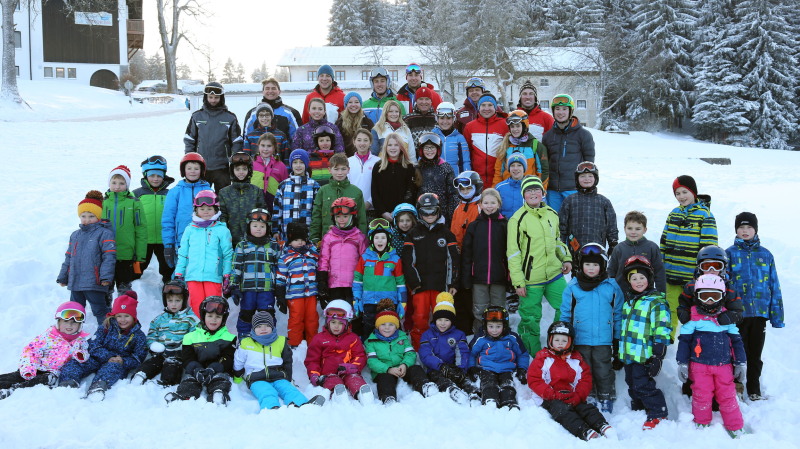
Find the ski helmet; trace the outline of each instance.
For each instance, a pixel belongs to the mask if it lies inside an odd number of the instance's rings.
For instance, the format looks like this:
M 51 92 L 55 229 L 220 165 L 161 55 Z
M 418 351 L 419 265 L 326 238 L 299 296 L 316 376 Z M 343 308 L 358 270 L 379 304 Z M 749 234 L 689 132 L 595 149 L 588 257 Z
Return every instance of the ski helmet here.
M 313 138 L 315 146 L 319 149 L 318 139 L 321 137 L 326 136 L 330 138 L 331 142 L 331 148 L 333 148 L 336 142 L 336 136 L 334 130 L 330 126 L 326 125 L 322 125 L 315 128 L 313 132 Z
M 569 117 L 571 118 L 573 115 L 576 107 L 573 99 L 570 95 L 566 94 L 559 94 L 554 97 L 551 102 L 550 108 L 552 112 L 556 106 L 565 106 L 569 108 Z
M 225 106 L 225 93 L 223 85 L 220 82 L 213 81 L 206 84 L 204 88 L 203 102 L 205 106 L 210 106 L 207 99 L 208 95 L 212 94 L 220 97 L 220 100 L 216 108 L 220 107 Z
M 506 119 L 506 123 L 510 128 L 510 125 L 520 123 L 522 124 L 522 132 L 521 136 L 525 136 L 527 134 L 529 126 L 529 117 L 527 113 L 522 110 L 518 109 L 509 113 L 508 117 Z
M 553 352 L 558 355 L 561 355 L 569 353 L 573 351 L 574 347 L 575 332 L 573 326 L 569 323 L 565 321 L 555 321 L 549 327 L 547 333 L 547 347 Z M 558 350 L 553 349 L 553 335 L 563 335 L 568 337 L 568 343 L 566 349 Z
M 724 280 L 717 275 L 711 274 L 702 274 L 695 282 L 694 288 L 695 296 L 695 304 L 704 314 L 714 314 L 721 308 L 723 299 L 726 291 L 726 286 Z
M 723 273 L 728 265 L 729 259 L 728 261 L 727 253 L 720 247 L 716 245 L 707 245 L 698 252 L 696 260 L 698 269 L 704 272 L 711 268 L 720 273 Z M 708 264 L 708 267 L 703 268 L 704 262 L 713 262 L 711 261 L 721 262 L 721 264 Z
M 442 141 L 439 135 L 433 132 L 424 132 L 419 138 L 417 148 L 419 148 L 420 156 L 420 160 L 427 160 L 424 154 L 423 148 L 426 144 L 430 144 L 436 147 L 437 152 L 433 159 L 435 162 L 440 158 L 442 151 Z
M 459 195 L 463 200 L 468 202 L 481 195 L 484 185 L 483 181 L 478 173 L 474 171 L 464 171 L 457 176 L 453 181 L 453 186 L 459 191 Z M 471 195 L 465 196 L 460 193 L 460 188 L 468 188 L 473 187 Z
M 574 176 L 576 188 L 581 191 L 586 192 L 590 191 L 598 185 L 599 181 L 599 171 L 596 165 L 592 162 L 589 161 L 585 161 L 578 164 L 576 168 Z M 593 185 L 589 188 L 582 188 L 579 182 L 579 176 L 585 173 L 591 173 L 594 177 L 594 181 Z
M 221 296 L 209 296 L 204 299 L 200 305 L 200 324 L 204 329 L 209 330 L 206 326 L 205 321 L 207 313 L 213 312 L 223 316 L 222 322 L 222 326 L 225 326 L 225 323 L 229 315 L 230 309 L 226 299 Z
M 86 316 L 85 307 L 79 303 L 74 301 L 68 301 L 61 304 L 58 308 L 54 316 L 56 319 L 67 320 L 72 320 L 81 325 L 85 320 Z
M 437 117 L 454 117 L 456 109 L 452 103 L 448 102 L 440 102 L 436 109 L 436 113 Z
M 213 190 L 201 190 L 195 197 L 193 201 L 193 207 L 199 207 L 204 205 L 213 206 L 216 208 L 219 208 L 219 203 L 218 198 L 216 194 Z
M 599 275 L 600 279 L 605 279 L 607 276 L 606 272 L 608 261 L 608 257 L 606 252 L 602 245 L 592 242 L 584 245 L 577 251 L 577 261 L 578 265 L 577 270 L 579 274 L 583 274 L 583 263 L 598 263 L 600 266 L 600 271 Z
M 234 174 L 234 168 L 237 166 L 242 165 L 246 166 L 248 172 L 243 182 L 249 182 L 249 181 L 253 174 L 253 164 L 252 159 L 248 153 L 241 151 L 235 153 L 230 157 L 229 172 L 232 181 L 237 179 Z
M 417 209 L 420 216 L 431 216 L 435 215 L 437 217 L 441 215 L 441 211 L 439 199 L 437 195 L 433 193 L 426 193 L 419 196 L 417 203 Z
M 271 231 L 271 224 L 270 215 L 267 209 L 259 208 L 251 210 L 247 217 L 247 234 L 251 236 L 250 229 L 250 223 L 255 222 L 260 222 L 265 224 L 267 228 L 267 236 L 269 236 Z
M 644 274 L 648 280 L 648 288 L 650 289 L 654 288 L 654 272 L 651 263 L 645 256 L 639 255 L 633 255 L 626 260 L 624 267 L 624 274 L 625 282 L 630 289 L 630 283 L 629 279 L 630 275 L 638 273 L 639 274 Z
M 341 299 L 334 299 L 328 303 L 324 310 L 326 326 L 328 326 L 331 320 L 336 319 L 344 321 L 347 326 L 354 317 L 352 306 L 348 302 Z
M 387 88 L 391 82 L 391 78 L 388 71 L 383 67 L 377 67 L 372 70 L 369 76 L 369 80 L 371 85 L 373 84 L 375 78 L 380 77 L 384 77 L 387 81 Z
M 506 309 L 500 306 L 489 305 L 485 310 L 482 316 L 483 326 L 484 331 L 488 334 L 488 330 L 487 326 L 489 322 L 503 322 L 503 335 L 507 335 L 510 333 L 509 322 L 509 315 Z
M 191 153 L 186 153 L 180 162 L 179 168 L 181 177 L 185 178 L 185 165 L 190 162 L 196 162 L 200 164 L 201 168 L 201 172 L 200 176 L 201 178 L 205 177 L 206 169 L 206 163 L 202 155 L 196 152 L 189 152 Z
M 486 87 L 484 82 L 481 78 L 477 77 L 472 77 L 466 81 L 464 88 L 466 92 L 467 90 L 471 88 L 479 87 L 482 89 L 482 93 L 486 91 Z
M 141 163 L 142 174 L 146 177 L 152 174 L 157 174 L 166 177 L 167 165 L 166 159 L 162 156 L 158 155 L 154 155 L 149 157 Z M 148 173 L 152 171 L 160 172 L 162 173 Z
M 358 211 L 356 202 L 352 198 L 346 197 L 340 197 L 331 204 L 330 213 L 332 222 L 336 225 L 335 218 L 336 215 L 346 215 L 351 216 L 347 226 L 341 229 L 346 230 L 358 225 Z
M 390 225 L 387 219 L 381 218 L 374 218 L 369 224 L 368 236 L 370 243 L 374 246 L 374 236 L 377 234 L 382 233 L 386 234 L 388 243 L 387 244 L 387 249 L 391 247 L 391 240 Z
M 173 279 L 166 283 L 162 289 L 162 300 L 165 310 L 167 306 L 167 295 L 174 294 L 181 295 L 183 299 L 181 310 L 185 309 L 188 304 L 189 293 L 186 284 L 183 280 Z

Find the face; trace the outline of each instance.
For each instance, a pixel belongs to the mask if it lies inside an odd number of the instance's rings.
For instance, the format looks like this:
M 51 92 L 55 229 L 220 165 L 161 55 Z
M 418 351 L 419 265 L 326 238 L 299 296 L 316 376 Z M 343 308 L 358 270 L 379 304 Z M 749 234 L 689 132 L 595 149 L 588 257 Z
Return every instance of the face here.
M 333 78 L 330 75 L 326 74 L 322 74 L 318 76 L 318 82 L 321 88 L 321 89 L 326 90 L 331 88 L 333 82 Z
M 569 344 L 569 336 L 557 334 L 552 336 L 551 341 L 552 349 L 559 351 L 563 350 L 567 348 Z
M 394 138 L 387 139 L 386 149 L 387 155 L 392 159 L 398 159 L 401 152 L 401 146 L 399 142 Z
M 293 248 L 297 249 L 302 247 L 305 246 L 306 242 L 304 239 L 295 239 L 290 242 L 290 244 Z
M 300 158 L 293 160 L 291 165 L 293 174 L 297 176 L 301 176 L 305 175 L 306 172 L 306 168 L 304 163 Z
M 523 127 L 522 123 L 512 123 L 512 124 L 508 126 L 512 136 L 516 137 L 520 137 L 522 133 Z
M 328 323 L 328 327 L 330 331 L 333 335 L 337 335 L 341 334 L 344 330 L 345 329 L 345 325 L 343 321 L 337 319 L 333 319 Z
M 209 104 L 213 107 L 213 106 L 217 106 L 220 102 L 221 98 L 222 97 L 214 94 L 207 94 L 207 100 Z
M 166 298 L 166 307 L 169 312 L 175 313 L 181 310 L 183 305 L 183 297 L 178 294 L 169 294 Z
M 521 179 L 525 173 L 525 170 L 522 164 L 515 162 L 510 165 L 509 170 L 510 176 L 511 174 L 512 179 L 517 180 Z
M 376 94 L 380 96 L 386 93 L 388 86 L 387 78 L 380 76 L 373 79 L 373 89 Z
M 594 175 L 590 173 L 583 173 L 578 176 L 578 180 L 579 184 L 582 188 L 591 188 L 594 184 L 595 178 L 594 180 Z
M 341 228 L 345 227 L 349 224 L 351 215 L 337 214 L 335 217 L 335 222 L 337 226 L 337 227 Z
M 214 207 L 209 205 L 202 205 L 195 208 L 196 215 L 203 220 L 207 220 L 212 218 L 216 213 Z
M 357 98 L 356 97 L 352 97 L 348 102 L 346 106 L 346 107 L 349 112 L 354 114 L 358 112 L 361 108 L 361 104 Z
M 445 332 L 451 328 L 452 324 L 451 320 L 445 318 L 438 318 L 435 323 L 437 328 L 440 332 Z
M 640 223 L 631 221 L 626 224 L 624 229 L 627 239 L 632 242 L 635 242 L 642 238 L 647 229 Z
M 472 102 L 477 102 L 480 98 L 484 92 L 482 88 L 480 87 L 472 87 L 467 89 L 467 95 Z
M 273 143 L 269 140 L 263 140 L 259 145 L 259 154 L 262 158 L 267 159 L 272 157 L 274 153 L 274 148 Z
M 57 321 L 57 329 L 61 332 L 65 334 L 72 335 L 76 334 L 81 329 L 81 323 L 78 323 L 73 320 L 64 320 L 59 318 Z
M 331 138 L 328 136 L 320 136 L 317 140 L 317 144 L 320 150 L 322 150 L 326 151 L 331 149 L 332 145 Z
M 389 337 L 393 335 L 395 332 L 397 328 L 395 324 L 391 322 L 385 322 L 387 323 L 383 323 L 378 327 L 379 333 L 385 337 Z
M 482 102 L 479 107 L 479 111 L 480 115 L 484 118 L 488 118 L 492 117 L 495 113 L 495 106 L 490 102 Z
M 391 105 L 391 106 L 387 108 L 387 120 L 391 122 L 398 122 L 400 118 L 400 111 L 398 107 L 394 105 Z
M 196 181 L 200 178 L 202 169 L 200 164 L 196 162 L 189 162 L 184 166 L 185 177 L 188 181 L 192 182 Z
M 421 218 L 424 222 L 429 224 L 433 224 L 437 222 L 439 218 L 439 215 L 437 214 L 430 215 L 420 214 Z
M 555 106 L 552 111 L 555 121 L 560 123 L 564 123 L 568 121 L 569 117 L 569 107 L 565 106 Z
M 643 274 L 639 273 L 635 273 L 630 276 L 629 281 L 631 287 L 635 292 L 640 293 L 645 291 L 648 286 L 648 282 L 647 277 Z
M 432 144 L 429 143 L 424 145 L 422 150 L 424 155 L 425 159 L 432 160 L 437 157 L 438 150 L 436 146 Z
M 695 200 L 694 194 L 691 191 L 684 187 L 680 187 L 675 190 L 674 194 L 680 206 L 687 206 L 693 203 Z
M 156 174 L 152 174 L 147 176 L 147 180 L 150 186 L 153 187 L 159 187 L 163 182 L 163 178 L 159 175 Z
M 265 236 L 267 233 L 267 224 L 259 221 L 254 221 L 249 224 L 250 233 L 255 237 L 259 238 Z
M 406 73 L 406 80 L 408 84 L 412 89 L 416 89 L 421 85 L 422 79 L 422 74 L 418 72 Z
M 261 127 L 267 127 L 271 126 L 272 115 L 267 112 L 260 112 L 258 115 L 258 120 Z
M 583 265 L 583 273 L 587 276 L 591 278 L 598 276 L 600 272 L 600 263 L 584 262 Z
M 432 101 L 430 98 L 424 97 L 422 98 L 418 98 L 415 103 L 417 109 L 421 112 L 426 113 L 432 110 Z
M 207 328 L 212 331 L 216 331 L 222 326 L 223 322 L 223 315 L 219 314 L 215 312 L 207 312 L 205 318 L 205 324 Z
M 408 214 L 403 214 L 397 218 L 397 227 L 403 232 L 408 232 L 414 225 L 414 219 Z
M 338 181 L 342 181 L 347 178 L 350 170 L 349 166 L 341 165 L 337 165 L 329 169 L 334 180 Z
M 542 201 L 543 197 L 543 191 L 539 188 L 529 189 L 525 190 L 524 194 L 524 198 L 527 205 L 533 208 L 539 207 Z
M 127 186 L 126 182 L 122 179 L 118 178 L 115 178 L 110 180 L 109 187 L 112 192 L 118 193 L 123 192 L 127 190 Z
M 442 116 L 438 116 L 440 117 L 437 117 L 437 122 L 440 128 L 445 131 L 449 130 L 453 127 L 454 123 L 455 120 L 453 116 L 446 117 Z
M 746 241 L 752 240 L 756 233 L 755 229 L 750 225 L 745 224 L 740 226 L 736 229 L 736 233 L 737 237 L 742 239 Z
M 134 324 L 135 321 L 131 315 L 124 313 L 119 313 L 115 315 L 117 323 L 122 330 L 126 330 L 131 328 Z
M 503 322 L 487 322 L 487 332 L 490 336 L 494 338 L 498 337 L 502 334 L 503 330 Z
M 489 215 L 493 214 L 499 210 L 500 205 L 496 197 L 489 195 L 491 196 L 486 196 L 482 197 L 481 202 L 481 207 L 484 212 Z
M 272 327 L 271 327 L 267 324 L 261 324 L 253 328 L 256 335 L 259 336 L 268 335 L 272 333 L 273 331 Z
M 354 140 L 354 144 L 358 154 L 362 155 L 366 155 L 370 149 L 371 141 L 369 137 L 362 133 L 356 135 Z
M 459 185 L 458 190 L 460 196 L 465 199 L 469 199 L 472 195 L 474 192 L 474 187 L 470 186 L 464 187 L 465 186 L 460 186 Z
M 532 108 L 536 101 L 536 97 L 532 89 L 524 89 L 520 94 L 520 101 L 523 107 L 528 108 L 528 109 Z
M 271 83 L 267 83 L 263 88 L 262 93 L 264 97 L 269 100 L 275 100 L 280 94 L 280 90 L 277 85 Z
M 312 118 L 317 121 L 321 120 L 325 115 L 325 106 L 318 101 L 313 101 L 309 106 L 309 113 Z
M 247 176 L 249 171 L 247 167 L 244 165 L 238 164 L 240 165 L 236 165 L 233 169 L 233 173 L 237 180 L 243 181 Z
M 382 233 L 375 234 L 373 238 L 373 244 L 376 250 L 381 251 L 387 248 L 388 242 L 388 237 L 385 233 L 381 232 Z
M 96 223 L 100 220 L 95 215 L 89 212 L 82 212 L 79 217 L 82 225 L 87 225 Z

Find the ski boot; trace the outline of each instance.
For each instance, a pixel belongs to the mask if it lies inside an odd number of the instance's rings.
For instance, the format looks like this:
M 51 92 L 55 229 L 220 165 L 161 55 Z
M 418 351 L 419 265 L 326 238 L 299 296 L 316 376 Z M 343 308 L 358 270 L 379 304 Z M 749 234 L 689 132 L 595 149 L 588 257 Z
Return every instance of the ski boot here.
M 140 371 L 139 370 L 132 378 L 130 382 L 131 384 L 138 385 L 143 385 L 147 380 L 146 374 L 144 372 Z
M 105 397 L 105 393 L 109 387 L 107 382 L 103 380 L 98 380 L 93 382 L 90 386 L 84 399 L 87 399 L 92 402 L 99 402 L 103 401 Z
M 476 393 L 471 393 L 469 396 L 469 403 L 470 407 L 478 407 L 482 405 L 482 402 L 480 396 Z
M 618 440 L 618 436 L 616 431 L 613 427 L 606 423 L 602 426 L 600 430 L 600 434 L 607 439 L 614 440 Z
M 9 388 L 5 389 L 0 389 L 0 400 L 4 399 L 10 396 L 13 390 Z
M 602 413 L 609 413 L 609 414 L 613 412 L 613 400 L 607 399 L 602 399 L 597 402 Z
M 397 401 L 395 397 L 393 396 L 388 396 L 382 401 L 384 405 L 389 406 L 395 404 Z
M 330 397 L 331 400 L 336 403 L 345 403 L 349 402 L 349 393 L 344 383 L 335 385 Z
M 421 390 L 423 397 L 429 397 L 439 392 L 438 387 L 434 382 L 426 382 L 421 386 Z
M 229 395 L 222 390 L 215 390 L 208 395 L 208 401 L 214 403 L 215 405 L 219 405 L 226 406 L 230 399 Z
M 368 405 L 374 403 L 374 395 L 370 387 L 367 384 L 360 386 L 357 396 L 358 401 L 363 405 Z
M 727 430 L 727 432 L 731 438 L 736 439 L 738 439 L 749 433 L 743 428 L 736 430 Z
M 454 385 L 450 385 L 452 386 L 447 387 L 447 392 L 452 400 L 457 403 L 461 405 L 466 405 L 470 403 L 470 399 L 466 392 L 459 388 Z

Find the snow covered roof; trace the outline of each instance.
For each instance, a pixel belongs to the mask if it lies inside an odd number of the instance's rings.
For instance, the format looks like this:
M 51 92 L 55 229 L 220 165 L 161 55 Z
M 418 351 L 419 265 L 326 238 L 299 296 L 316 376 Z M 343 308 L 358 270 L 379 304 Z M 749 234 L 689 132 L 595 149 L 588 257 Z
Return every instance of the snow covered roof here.
M 599 50 L 595 47 L 512 47 L 507 50 L 518 72 L 543 72 L 598 71 L 602 59 Z

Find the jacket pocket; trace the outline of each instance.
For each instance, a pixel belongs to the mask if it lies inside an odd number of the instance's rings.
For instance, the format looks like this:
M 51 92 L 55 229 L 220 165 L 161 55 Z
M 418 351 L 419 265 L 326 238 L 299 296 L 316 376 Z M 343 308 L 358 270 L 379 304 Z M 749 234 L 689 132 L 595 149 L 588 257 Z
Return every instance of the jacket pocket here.
M 101 281 L 99 273 L 99 268 L 98 266 L 94 266 L 93 268 L 94 272 L 96 285 L 101 285 Z

